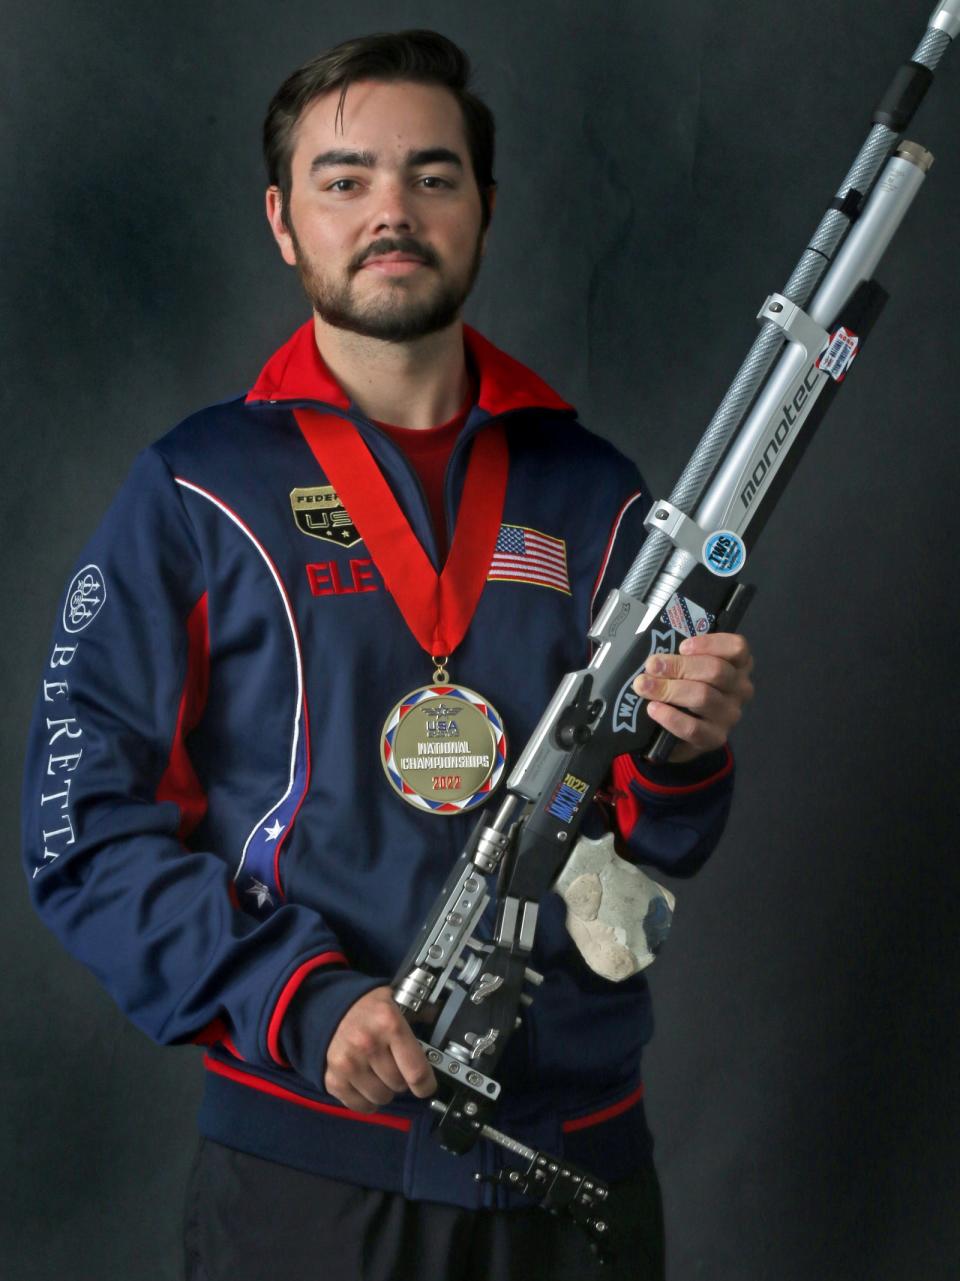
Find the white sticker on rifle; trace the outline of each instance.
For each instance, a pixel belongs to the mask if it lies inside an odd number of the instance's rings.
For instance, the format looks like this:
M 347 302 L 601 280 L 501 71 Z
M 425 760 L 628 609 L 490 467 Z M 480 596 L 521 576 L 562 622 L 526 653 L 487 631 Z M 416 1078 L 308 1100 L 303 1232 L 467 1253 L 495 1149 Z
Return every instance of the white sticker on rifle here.
M 676 631 L 687 638 L 708 633 L 716 617 L 702 608 L 694 601 L 675 592 L 667 603 L 662 615 Z
M 858 350 L 859 338 L 841 326 L 830 338 L 826 347 L 816 361 L 817 368 L 828 374 L 838 382 L 842 381 Z

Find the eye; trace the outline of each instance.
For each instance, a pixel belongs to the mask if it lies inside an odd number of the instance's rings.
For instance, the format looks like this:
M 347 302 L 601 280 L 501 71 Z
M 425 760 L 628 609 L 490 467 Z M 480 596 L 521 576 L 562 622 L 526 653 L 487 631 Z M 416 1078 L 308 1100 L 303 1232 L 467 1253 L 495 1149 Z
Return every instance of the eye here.
M 453 184 L 448 180 L 436 175 L 424 175 L 418 180 L 427 190 L 452 189 Z
M 358 185 L 357 180 L 349 178 L 342 178 L 336 180 L 327 187 L 326 190 L 341 193 L 346 193 L 355 189 Z

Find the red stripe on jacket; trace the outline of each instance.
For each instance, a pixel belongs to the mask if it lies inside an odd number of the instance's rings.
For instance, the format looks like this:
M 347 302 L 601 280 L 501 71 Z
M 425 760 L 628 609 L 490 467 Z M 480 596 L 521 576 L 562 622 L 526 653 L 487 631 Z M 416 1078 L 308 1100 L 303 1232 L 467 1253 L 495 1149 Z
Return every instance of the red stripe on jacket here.
M 723 763 L 716 771 L 704 778 L 686 784 L 668 785 L 657 783 L 647 777 L 635 758 L 628 756 L 620 757 L 615 760 L 615 767 L 620 762 L 626 762 L 620 767 L 619 778 L 615 770 L 615 780 L 618 785 L 633 781 L 641 788 L 657 795 L 668 796 L 684 796 L 709 788 L 731 773 L 733 766 L 733 755 L 729 744 L 725 743 L 723 747 L 725 758 Z
M 312 1110 L 346 1119 L 379 1125 L 405 1132 L 410 1130 L 412 1123 L 410 1119 L 379 1113 L 359 1113 L 343 1107 L 322 1103 L 220 1062 L 208 1056 L 204 1056 L 204 1066 L 210 1071 L 241 1084 Z
M 156 801 L 173 801 L 182 812 L 177 835 L 183 840 L 196 828 L 206 813 L 207 799 L 195 771 L 186 746 L 186 738 L 199 722 L 204 710 L 208 694 L 210 650 L 207 613 L 208 597 L 205 591 L 191 611 L 186 623 L 188 644 L 186 673 L 178 711 L 176 727 L 167 764 L 156 790 Z
M 646 777 L 636 759 L 627 753 L 614 758 L 611 771 L 612 793 L 615 802 L 614 811 L 617 829 L 624 840 L 628 840 L 644 811 L 643 801 L 635 788 L 655 796 L 680 797 L 709 788 L 727 776 L 733 770 L 733 756 L 729 744 L 724 744 L 725 760 L 719 769 L 705 778 L 687 784 L 669 785 L 657 783 Z
M 563 1133 L 572 1133 L 602 1123 L 622 1114 L 637 1104 L 644 1097 L 644 1087 L 642 1084 L 623 1099 L 600 1110 L 579 1117 L 564 1121 L 561 1127 Z
M 293 999 L 302 983 L 311 972 L 321 966 L 333 964 L 348 965 L 346 957 L 338 951 L 328 951 L 306 961 L 295 970 L 281 991 L 268 1025 L 267 1044 L 270 1055 L 280 1066 L 290 1067 L 280 1048 L 280 1034 L 283 1019 Z
M 364 1113 L 314 1100 L 214 1059 L 208 1055 L 204 1057 L 204 1065 L 207 1070 L 240 1084 L 309 1109 L 345 1119 L 380 1125 L 406 1133 L 413 1127 L 411 1119 L 376 1112 Z M 563 1133 L 573 1133 L 613 1119 L 635 1106 L 645 1096 L 642 1084 L 625 1097 L 612 1105 L 585 1115 L 563 1121 L 561 1127 Z

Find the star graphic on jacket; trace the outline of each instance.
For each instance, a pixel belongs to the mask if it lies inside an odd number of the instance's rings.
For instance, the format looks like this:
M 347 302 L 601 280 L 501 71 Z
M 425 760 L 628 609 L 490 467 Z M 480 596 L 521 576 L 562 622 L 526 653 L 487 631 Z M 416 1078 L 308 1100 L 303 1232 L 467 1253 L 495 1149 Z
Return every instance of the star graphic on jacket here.
M 264 884 L 255 878 L 251 878 L 251 885 L 247 892 L 248 895 L 255 895 L 258 908 L 262 908 L 266 904 L 273 906 L 273 898 L 268 887 Z
M 279 820 L 275 819 L 274 824 L 269 827 L 265 827 L 264 830 L 269 840 L 275 841 L 283 830 L 285 825 L 280 824 Z

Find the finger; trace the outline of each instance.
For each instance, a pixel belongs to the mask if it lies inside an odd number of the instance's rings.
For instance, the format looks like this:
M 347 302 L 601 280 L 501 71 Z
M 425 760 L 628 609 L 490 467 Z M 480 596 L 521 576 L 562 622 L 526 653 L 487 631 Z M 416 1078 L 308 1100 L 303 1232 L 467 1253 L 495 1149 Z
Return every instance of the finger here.
M 390 1047 L 393 1058 L 407 1088 L 418 1098 L 428 1097 L 436 1091 L 437 1085 L 434 1074 L 421 1047 L 407 1025 L 405 1023 L 391 1040 Z
M 329 1071 L 325 1074 L 324 1087 L 328 1094 L 335 1098 L 351 1111 L 366 1112 L 374 1111 L 380 1104 L 372 1100 L 359 1090 L 350 1079 L 340 1074 Z
M 741 634 L 719 632 L 701 636 L 686 638 L 679 647 L 679 654 L 684 655 L 709 655 L 726 660 L 742 670 L 749 672 L 753 666 L 753 658 L 748 641 Z
M 407 1089 L 407 1084 L 389 1049 L 385 1048 L 370 1058 L 370 1067 L 374 1073 L 393 1094 L 401 1093 Z
M 364 1065 L 359 1067 L 351 1079 L 350 1084 L 357 1092 L 367 1099 L 375 1106 L 384 1106 L 392 1100 L 397 1091 L 389 1087 L 373 1069 L 371 1065 Z
M 393 1098 L 396 1092 L 388 1087 L 368 1065 L 357 1065 L 352 1072 L 348 1080 L 344 1084 L 364 1101 L 367 1109 L 381 1107 L 389 1103 Z
M 661 702 L 654 702 L 647 705 L 648 716 L 677 738 L 701 751 L 715 750 L 726 742 L 726 733 L 722 727 Z
M 744 675 L 740 670 L 726 660 L 712 656 L 674 656 L 657 656 L 646 665 L 643 675 L 649 679 L 660 679 L 663 690 L 666 691 L 666 682 L 683 679 L 704 683 L 724 693 L 733 692 Z M 660 696 L 656 687 L 650 686 L 654 698 Z M 675 701 L 663 692 L 664 701 Z M 638 693 L 644 691 L 635 686 Z
M 711 685 L 697 680 L 655 678 L 642 676 L 635 686 L 636 692 L 648 700 L 660 702 L 684 709 L 703 719 L 707 719 L 727 727 L 733 725 L 739 717 L 739 699 L 729 694 L 722 693 Z
M 752 682 L 746 673 L 724 664 L 726 670 L 723 675 L 698 668 L 694 669 L 696 674 L 688 677 L 685 671 L 680 677 L 661 678 L 649 686 L 639 680 L 633 687 L 646 698 L 669 703 L 694 710 L 699 715 L 708 715 L 712 706 L 720 707 L 707 691 L 712 689 L 718 698 L 729 701 L 739 712 L 753 697 L 755 690 Z M 706 687 L 696 694 L 688 688 L 692 685 Z M 726 714 L 721 713 L 721 718 L 728 723 L 733 723 Z M 732 672 L 732 683 L 727 683 Z
M 325 1088 L 328 1093 L 345 1107 L 354 1112 L 371 1112 L 376 1110 L 376 1106 L 347 1085 L 335 1088 L 325 1082 Z

